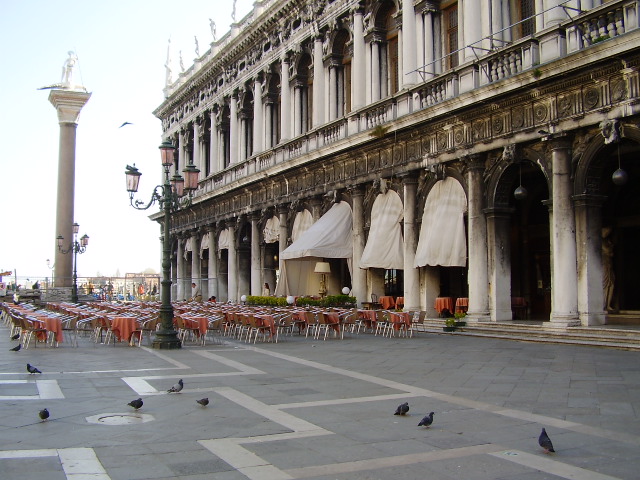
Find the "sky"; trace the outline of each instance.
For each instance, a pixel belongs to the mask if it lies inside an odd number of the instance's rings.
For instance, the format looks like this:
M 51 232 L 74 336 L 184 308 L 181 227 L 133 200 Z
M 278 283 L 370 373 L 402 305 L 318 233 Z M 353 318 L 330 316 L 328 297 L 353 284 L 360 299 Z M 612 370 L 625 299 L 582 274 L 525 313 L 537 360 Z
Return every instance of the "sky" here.
M 162 140 L 161 122 L 151 113 L 162 103 L 168 43 L 170 38 L 173 78 L 177 77 L 180 50 L 187 70 L 194 62 L 196 36 L 201 56 L 208 50 L 213 39 L 209 19 L 214 19 L 218 40 L 229 31 L 232 19 L 233 0 L 185 0 L 178 2 L 163 0 L 111 0 L 107 2 L 77 1 L 53 2 L 49 0 L 0 0 L 0 58 L 2 62 L 0 89 L 0 113 L 2 189 L 3 212 L 0 230 L 0 271 L 17 271 L 18 280 L 50 277 L 57 247 L 55 226 L 59 137 L 59 127 L 56 110 L 48 100 L 49 91 L 37 89 L 61 81 L 62 67 L 70 50 L 75 51 L 78 61 L 74 74 L 92 95 L 80 114 L 76 141 L 75 220 L 80 226 L 79 236 L 87 233 L 90 242 L 85 253 L 78 255 L 78 277 L 138 273 L 150 269 L 159 273 L 161 269 L 160 225 L 147 217 L 158 211 L 157 204 L 146 211 L 137 211 L 130 206 L 125 186 L 125 165 L 135 163 L 142 173 L 138 197 L 147 203 L 154 187 L 163 181 L 158 147 Z M 240 21 L 253 9 L 253 0 L 236 0 L 236 21 Z M 118 128 L 126 121 L 132 124 Z

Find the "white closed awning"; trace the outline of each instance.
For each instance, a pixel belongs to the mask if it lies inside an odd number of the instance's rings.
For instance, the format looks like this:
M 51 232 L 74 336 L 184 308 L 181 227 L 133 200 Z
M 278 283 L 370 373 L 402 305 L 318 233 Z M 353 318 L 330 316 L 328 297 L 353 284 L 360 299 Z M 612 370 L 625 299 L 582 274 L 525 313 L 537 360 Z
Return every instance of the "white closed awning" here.
M 453 178 L 449 177 L 436 183 L 429 194 L 425 204 L 419 240 L 417 246 L 414 267 L 429 266 L 466 266 L 466 236 L 464 222 L 464 215 L 467 205 L 465 192 L 459 182 Z
M 274 215 L 266 221 L 263 231 L 264 240 L 266 244 L 278 242 L 279 238 L 280 220 Z
M 371 226 L 367 242 L 362 255 L 359 267 L 364 269 L 369 268 L 404 269 L 403 239 L 401 225 L 403 218 L 403 204 L 397 192 L 388 189 L 385 194 L 379 194 L 373 204 L 371 215 Z
M 292 229 L 292 233 L 291 238 L 293 242 L 299 239 L 302 234 L 310 228 L 314 224 L 312 215 L 308 209 L 304 209 L 296 214 Z

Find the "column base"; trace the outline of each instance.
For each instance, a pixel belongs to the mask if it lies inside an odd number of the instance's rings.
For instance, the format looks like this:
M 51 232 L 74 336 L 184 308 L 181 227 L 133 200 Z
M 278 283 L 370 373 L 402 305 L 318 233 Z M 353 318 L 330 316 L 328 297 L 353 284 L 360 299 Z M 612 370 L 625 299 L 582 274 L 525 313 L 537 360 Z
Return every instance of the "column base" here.
M 549 324 L 545 326 L 548 328 L 564 328 L 568 327 L 581 326 L 581 323 L 579 319 L 576 315 L 566 314 L 562 314 L 552 313 Z
M 466 316 L 463 319 L 469 323 L 487 323 L 491 322 L 491 318 L 489 312 L 470 312 L 468 311 Z
M 178 338 L 176 332 L 171 332 L 169 333 L 157 333 L 155 338 L 152 344 L 152 348 L 157 349 L 179 349 L 182 347 L 181 342 Z

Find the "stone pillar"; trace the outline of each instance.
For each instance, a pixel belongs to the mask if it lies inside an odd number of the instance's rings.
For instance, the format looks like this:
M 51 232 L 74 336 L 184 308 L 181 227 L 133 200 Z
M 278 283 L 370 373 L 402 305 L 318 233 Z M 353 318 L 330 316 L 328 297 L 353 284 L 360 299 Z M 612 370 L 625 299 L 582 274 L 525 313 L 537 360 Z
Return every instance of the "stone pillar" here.
M 416 83 L 416 62 L 417 58 L 416 49 L 416 22 L 414 4 L 414 0 L 402 0 L 402 71 L 401 88 L 408 88 Z
M 264 136 L 265 141 L 264 145 L 266 150 L 271 148 L 274 146 L 273 141 L 273 129 L 272 131 L 273 124 L 274 108 L 275 108 L 274 104 L 267 100 L 265 111 L 265 119 L 264 124 L 265 138 Z
M 470 1 L 465 1 L 462 5 L 462 22 L 459 22 L 463 29 L 463 42 L 460 46 L 473 44 L 477 47 L 481 47 L 481 43 L 477 43 L 482 37 L 482 4 L 480 0 L 474 0 Z M 476 59 L 476 56 L 472 48 L 465 48 L 463 52 L 463 61 L 472 61 Z
M 281 140 L 288 140 L 290 137 L 291 114 L 290 101 L 289 68 L 289 63 L 287 58 L 284 55 L 281 62 L 282 67 L 281 74 Z
M 553 176 L 552 191 L 553 212 L 551 228 L 552 236 L 553 260 L 552 283 L 552 305 L 551 322 L 552 326 L 565 327 L 579 324 L 577 310 L 577 260 L 574 211 L 572 201 L 571 158 L 569 152 L 572 143 L 566 138 L 555 138 L 550 143 Z
M 603 286 L 602 231 L 602 205 L 606 197 L 597 195 L 584 194 L 574 197 L 576 221 L 576 233 L 578 276 L 578 310 L 581 326 L 602 325 L 606 323 L 605 297 Z
M 380 66 L 380 43 L 374 40 L 371 44 L 371 90 L 372 88 L 371 101 L 372 103 L 380 100 L 381 96 L 381 89 Z
M 202 172 L 205 170 L 201 167 L 200 144 L 200 129 L 201 127 L 197 119 L 193 123 L 193 137 L 194 141 L 193 152 L 193 157 L 192 161 L 193 165 L 197 168 Z
M 325 106 L 326 100 L 324 96 L 324 73 L 322 44 L 323 40 L 321 35 L 317 35 L 314 40 L 313 66 L 313 89 L 312 93 L 313 97 L 313 109 L 312 116 L 313 128 L 323 124 L 325 120 Z
M 218 134 L 216 122 L 216 116 L 214 111 L 209 111 L 211 125 L 210 138 L 210 157 L 211 173 L 214 173 L 219 170 L 218 145 Z
M 363 29 L 363 12 L 360 10 L 355 10 L 353 18 L 353 47 L 352 70 L 352 96 L 352 110 L 356 110 L 365 106 L 366 98 L 366 74 L 365 43 Z M 314 100 L 314 109 L 316 104 Z
M 329 121 L 334 121 L 337 117 L 337 85 L 336 70 L 334 65 L 330 65 L 328 69 L 329 75 L 329 93 L 328 97 L 329 107 Z
M 177 284 L 176 300 L 180 301 L 186 298 L 184 286 L 185 272 L 184 246 L 182 237 L 178 236 L 178 242 L 177 257 L 176 261 L 177 265 L 177 276 L 176 280 Z
M 364 228 L 364 208 L 363 203 L 364 195 L 364 191 L 361 186 L 355 185 L 352 190 L 352 214 L 353 230 L 352 285 L 352 296 L 356 297 L 356 304 L 363 302 L 369 301 L 367 297 L 367 270 L 360 268 L 360 262 L 366 243 Z
M 302 132 L 302 117 L 303 113 L 302 102 L 302 90 L 300 85 L 296 85 L 293 90 L 294 92 L 293 119 L 293 136 L 295 137 L 299 136 Z
M 564 21 L 568 19 L 567 13 L 560 5 L 566 1 L 564 0 L 544 0 L 543 4 L 545 12 L 544 15 L 544 27 L 546 28 L 554 26 L 559 24 Z
M 230 100 L 230 162 L 230 166 L 238 162 L 239 146 L 239 125 L 238 116 L 237 101 L 238 97 L 235 91 Z
M 484 168 L 484 162 L 480 155 L 471 155 L 466 160 L 466 172 L 468 191 L 468 270 L 469 304 L 467 313 L 469 320 L 486 321 L 490 320 L 489 310 L 487 240 L 487 228 L 485 216 L 483 210 L 484 186 L 483 180 Z
M 373 87 L 373 83 L 372 66 L 373 62 L 372 57 L 374 49 L 373 44 L 371 41 L 365 44 L 365 82 L 364 86 L 365 94 L 365 105 L 368 105 L 372 103 L 373 93 L 372 89 Z
M 216 239 L 216 229 L 214 225 L 210 225 L 206 228 L 209 234 L 208 245 L 209 249 L 208 270 L 208 295 L 218 297 L 218 263 Z
M 229 239 L 228 260 L 228 278 L 227 282 L 228 286 L 228 301 L 233 302 L 238 302 L 238 269 L 237 248 L 237 244 L 235 228 L 235 224 L 232 222 L 228 222 Z
M 433 77 L 436 71 L 435 58 L 435 41 L 434 20 L 435 10 L 431 9 L 425 11 L 424 16 L 424 29 L 425 43 L 424 47 L 425 75 L 425 81 Z
M 202 288 L 200 281 L 201 275 L 201 264 L 199 244 L 199 240 L 198 229 L 192 230 L 191 239 L 192 254 L 191 261 L 191 282 Z M 188 296 L 191 297 L 191 292 Z
M 535 13 L 538 14 L 535 18 L 535 27 L 536 33 L 539 32 L 545 28 L 544 21 L 544 15 L 539 14 L 544 10 L 544 0 L 535 0 Z
M 264 115 L 263 111 L 262 94 L 262 84 L 259 78 L 256 78 L 254 84 L 254 99 L 253 130 L 253 153 L 256 154 L 263 151 L 263 144 L 264 134 L 263 119 Z
M 259 228 L 260 212 L 255 212 L 250 216 L 251 226 L 251 287 L 250 285 L 251 295 L 262 295 L 262 258 L 260 244 L 260 233 Z
M 408 174 L 402 177 L 403 185 L 404 223 L 404 311 L 413 311 L 420 310 L 420 280 L 419 269 L 414 266 L 417 246 L 417 237 L 419 232 L 416 231 L 416 215 L 417 179 L 414 175 Z
M 288 236 L 287 219 L 289 208 L 288 204 L 282 204 L 284 205 L 279 205 L 277 209 L 279 217 L 280 224 L 279 239 L 279 252 L 278 256 L 279 260 L 279 267 L 281 273 L 282 271 L 282 265 L 284 261 L 282 258 L 282 254 L 283 250 L 287 248 L 287 240 Z
M 510 242 L 509 230 L 511 209 L 501 209 L 495 208 L 486 210 L 488 253 L 488 259 L 490 316 L 492 321 L 512 321 L 511 296 L 511 275 Z
M 75 174 L 75 160 L 76 130 L 79 119 L 80 111 L 92 95 L 84 91 L 57 88 L 50 91 L 49 100 L 56 110 L 60 129 L 59 136 L 58 178 L 57 193 L 56 220 L 56 236 L 63 235 L 65 246 L 73 241 Z M 57 239 L 55 246 L 55 287 L 68 287 L 73 285 L 73 253 L 64 254 L 57 248 Z

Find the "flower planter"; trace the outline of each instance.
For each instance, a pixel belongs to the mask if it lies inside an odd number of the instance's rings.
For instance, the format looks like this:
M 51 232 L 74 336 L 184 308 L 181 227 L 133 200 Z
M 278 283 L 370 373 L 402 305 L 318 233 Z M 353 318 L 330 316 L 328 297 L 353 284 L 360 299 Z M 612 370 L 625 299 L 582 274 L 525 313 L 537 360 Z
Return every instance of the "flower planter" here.
M 466 326 L 466 321 L 456 321 L 455 323 L 455 327 L 462 327 Z
M 456 330 L 456 327 L 454 326 L 445 326 L 443 327 L 442 327 L 444 332 L 452 332 Z

